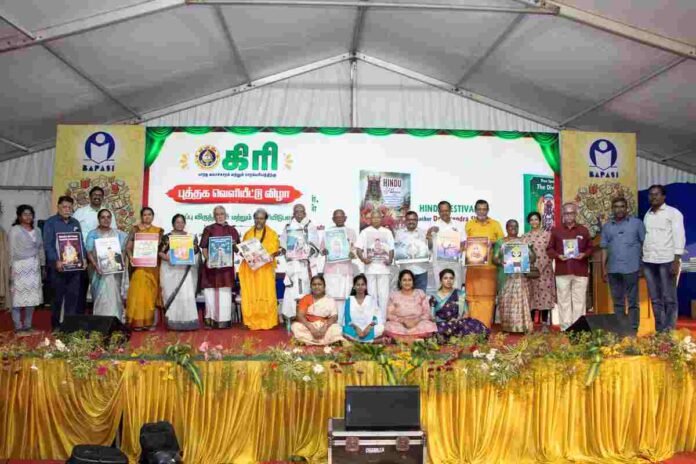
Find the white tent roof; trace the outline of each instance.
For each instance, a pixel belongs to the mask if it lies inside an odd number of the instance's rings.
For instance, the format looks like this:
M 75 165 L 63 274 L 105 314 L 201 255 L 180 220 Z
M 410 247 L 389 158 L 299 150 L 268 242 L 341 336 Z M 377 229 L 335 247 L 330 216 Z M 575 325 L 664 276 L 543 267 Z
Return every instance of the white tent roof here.
M 696 9 L 692 0 L 653 1 L 551 0 L 429 0 L 371 0 L 367 2 L 336 0 L 149 0 L 0 0 L 0 87 L 0 161 L 52 145 L 57 123 L 140 122 L 158 117 L 301 73 L 355 58 L 371 66 L 398 73 L 535 121 L 542 127 L 638 132 L 640 156 L 696 173 L 696 89 Z M 351 108 L 351 74 L 349 68 L 341 96 Z M 359 114 L 360 101 L 354 99 L 352 112 Z M 379 89 L 372 89 L 375 104 L 379 104 Z M 292 125 L 292 107 L 287 107 L 288 121 Z M 223 125 L 223 121 L 209 120 L 206 124 Z M 319 92 L 323 82 L 311 81 Z M 347 120 L 360 125 L 360 119 L 355 116 Z

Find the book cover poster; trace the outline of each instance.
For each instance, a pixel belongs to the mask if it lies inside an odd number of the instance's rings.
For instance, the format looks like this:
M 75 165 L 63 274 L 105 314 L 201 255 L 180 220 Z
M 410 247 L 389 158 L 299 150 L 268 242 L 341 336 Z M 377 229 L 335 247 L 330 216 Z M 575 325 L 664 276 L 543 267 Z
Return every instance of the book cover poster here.
M 219 268 L 226 268 L 233 267 L 233 240 L 231 236 L 225 236 L 221 237 L 210 237 L 208 245 L 208 260 L 207 262 L 208 268 L 214 269 Z
M 469 266 L 486 265 L 489 263 L 489 239 L 486 237 L 469 237 L 466 242 L 465 265 Z
M 81 233 L 77 232 L 65 232 L 61 233 L 56 233 L 57 250 L 59 258 L 63 265 L 63 271 L 66 272 L 84 270 L 84 251 L 83 249 Z
M 448 261 L 455 262 L 459 260 L 461 255 L 461 251 L 460 236 L 458 232 L 454 230 L 440 230 L 435 236 L 436 257 L 438 261 Z
M 118 237 L 104 237 L 95 240 L 95 252 L 100 271 L 103 275 L 121 273 L 124 269 L 124 263 L 122 251 Z
M 366 257 L 374 262 L 379 262 L 386 263 L 389 259 L 389 253 L 391 250 L 389 243 L 383 240 L 380 234 L 377 233 L 367 234 L 366 241 Z
M 286 258 L 289 260 L 305 260 L 309 258 L 311 249 L 307 237 L 303 229 L 295 229 L 293 230 L 287 230 L 286 235 Z
M 158 260 L 159 234 L 147 233 L 136 233 L 134 239 L 133 254 L 132 265 L 135 267 L 156 267 Z
M 239 250 L 242 256 L 252 270 L 256 270 L 269 263 L 274 259 L 271 257 L 258 239 L 253 238 L 248 240 L 244 241 L 239 244 Z
M 324 240 L 327 252 L 326 261 L 330 263 L 346 261 L 350 260 L 351 247 L 344 228 L 333 228 L 325 230 L 325 238 Z
M 169 257 L 171 265 L 194 265 L 194 241 L 192 235 L 175 235 L 173 234 L 169 236 Z
M 360 171 L 360 190 L 361 194 L 360 209 L 360 231 L 370 225 L 370 218 L 372 211 L 379 210 L 383 216 L 381 225 L 393 230 L 404 226 L 404 219 L 411 206 L 411 175 L 407 173 Z
M 549 231 L 553 228 L 555 219 L 555 208 L 554 191 L 555 185 L 553 176 L 549 176 L 530 174 L 523 174 L 524 196 L 524 217 L 526 218 L 529 213 L 536 212 L 540 214 L 543 229 Z M 525 223 L 525 232 L 529 232 L 532 228 L 526 220 Z
M 577 239 L 563 239 L 563 253 L 566 258 L 576 258 L 579 254 L 579 245 Z
M 530 273 L 529 247 L 528 244 L 517 242 L 508 242 L 503 245 L 503 264 L 504 274 Z
M 413 234 L 404 233 L 402 234 L 397 234 L 398 239 L 395 243 L 394 255 L 396 264 L 407 264 L 428 262 L 430 259 L 430 252 L 426 241 Z

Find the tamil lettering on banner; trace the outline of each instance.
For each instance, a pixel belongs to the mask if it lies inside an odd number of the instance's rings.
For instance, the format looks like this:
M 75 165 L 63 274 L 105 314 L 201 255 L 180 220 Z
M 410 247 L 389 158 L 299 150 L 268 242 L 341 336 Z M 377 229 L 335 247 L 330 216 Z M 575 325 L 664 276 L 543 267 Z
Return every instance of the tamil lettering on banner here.
M 637 208 L 636 135 L 632 133 L 602 133 L 596 132 L 562 131 L 561 136 L 561 156 L 562 196 L 564 202 L 574 202 L 578 204 L 579 210 L 577 222 L 586 226 L 594 236 L 599 232 L 602 224 L 610 218 L 612 199 L 618 197 L 626 198 L 630 214 L 636 214 Z
M 144 164 L 145 127 L 136 125 L 59 125 L 57 129 L 56 151 L 53 186 L 53 205 L 57 202 L 58 196 L 69 195 L 75 200 L 75 209 L 87 205 L 89 201 L 89 191 L 96 186 L 104 188 L 105 196 L 103 206 L 115 213 L 118 229 L 129 230 L 138 219 L 137 211 L 141 208 Z
M 299 198 L 302 194 L 292 186 L 282 185 L 176 185 L 165 194 L 178 203 L 205 204 L 209 203 L 250 204 L 277 204 L 290 203 Z

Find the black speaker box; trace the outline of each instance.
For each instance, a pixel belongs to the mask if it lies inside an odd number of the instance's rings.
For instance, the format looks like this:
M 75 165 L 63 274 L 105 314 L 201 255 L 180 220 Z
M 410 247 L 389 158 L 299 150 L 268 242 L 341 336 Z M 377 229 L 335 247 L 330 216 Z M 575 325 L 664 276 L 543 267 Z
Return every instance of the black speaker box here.
M 620 336 L 635 336 L 636 332 L 632 327 L 628 318 L 618 317 L 614 314 L 600 314 L 596 315 L 582 316 L 565 331 L 570 332 L 580 332 L 598 330 L 602 330 L 606 332 L 612 332 Z
M 71 456 L 65 464 L 128 464 L 128 459 L 120 450 L 109 447 L 93 445 L 77 445 L 73 448 Z
M 153 459 L 157 459 L 156 454 L 162 451 L 171 451 L 178 454 L 180 447 L 173 427 L 171 423 L 164 421 L 153 423 L 147 423 L 142 426 L 140 432 L 141 457 L 140 462 L 149 464 L 159 462 Z
M 374 386 L 366 387 L 350 386 L 345 388 L 345 430 L 420 430 L 420 392 L 418 386 Z
M 130 330 L 117 317 L 111 316 L 75 315 L 66 315 L 61 326 L 61 331 L 65 333 L 71 333 L 79 331 L 84 331 L 88 333 L 93 332 L 98 332 L 104 335 L 107 342 L 113 334 L 117 332 L 122 332 L 128 339 L 130 336 Z

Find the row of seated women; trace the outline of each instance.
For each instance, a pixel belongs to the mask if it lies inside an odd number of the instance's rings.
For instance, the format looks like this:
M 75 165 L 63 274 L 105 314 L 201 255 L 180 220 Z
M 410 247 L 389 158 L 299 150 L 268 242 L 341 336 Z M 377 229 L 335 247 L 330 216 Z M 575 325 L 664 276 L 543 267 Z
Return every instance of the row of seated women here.
M 327 345 L 341 342 L 345 340 L 368 343 L 391 339 L 407 343 L 435 336 L 444 343 L 452 337 L 460 337 L 470 334 L 488 334 L 489 330 L 482 322 L 469 317 L 464 291 L 454 288 L 455 274 L 450 268 L 440 272 L 440 286 L 435 296 L 429 297 L 422 291 L 414 287 L 415 277 L 409 270 L 402 270 L 398 277 L 398 289 L 390 295 L 387 308 L 386 319 L 381 316 L 376 300 L 367 294 L 367 278 L 361 274 L 354 278 L 351 296 L 346 300 L 343 317 L 340 319 L 334 300 L 325 294 L 325 282 L 323 276 L 315 276 L 311 282 L 311 293 L 299 300 L 296 319 L 290 327 L 296 340 L 307 345 Z

